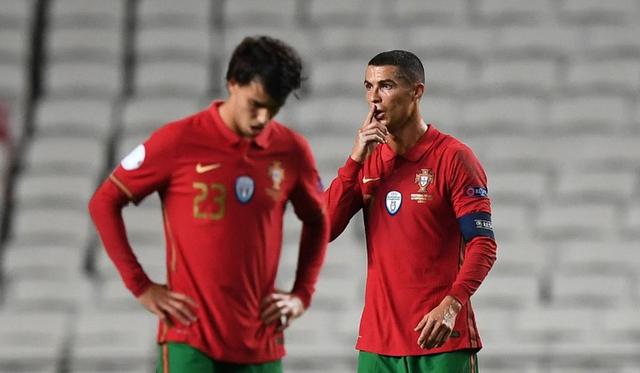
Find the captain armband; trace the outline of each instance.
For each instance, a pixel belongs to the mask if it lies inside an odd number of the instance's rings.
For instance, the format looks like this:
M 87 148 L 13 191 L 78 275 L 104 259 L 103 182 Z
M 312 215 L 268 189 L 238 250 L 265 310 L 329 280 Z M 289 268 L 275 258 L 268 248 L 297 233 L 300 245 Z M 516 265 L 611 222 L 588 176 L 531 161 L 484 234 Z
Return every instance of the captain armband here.
M 466 243 L 474 238 L 480 236 L 489 237 L 494 239 L 493 225 L 491 219 L 491 214 L 484 212 L 475 212 L 463 216 L 458 219 L 463 237 Z

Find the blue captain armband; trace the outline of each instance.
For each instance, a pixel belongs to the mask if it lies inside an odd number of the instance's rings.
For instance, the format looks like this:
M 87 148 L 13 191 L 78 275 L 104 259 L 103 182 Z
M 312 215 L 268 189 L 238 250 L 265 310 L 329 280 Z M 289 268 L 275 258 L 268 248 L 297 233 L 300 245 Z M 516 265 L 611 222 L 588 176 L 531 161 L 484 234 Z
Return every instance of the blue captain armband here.
M 475 237 L 480 236 L 489 237 L 494 239 L 494 233 L 491 218 L 491 214 L 484 212 L 475 212 L 463 216 L 458 219 L 463 237 L 466 243 Z

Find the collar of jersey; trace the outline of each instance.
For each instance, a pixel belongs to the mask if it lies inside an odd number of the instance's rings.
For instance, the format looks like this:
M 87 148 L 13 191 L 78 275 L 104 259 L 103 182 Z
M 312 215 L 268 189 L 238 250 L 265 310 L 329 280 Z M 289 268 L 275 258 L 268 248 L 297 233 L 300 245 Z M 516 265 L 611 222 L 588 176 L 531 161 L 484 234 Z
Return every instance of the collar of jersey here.
M 225 142 L 232 146 L 236 145 L 242 141 L 244 138 L 237 134 L 228 127 L 220 116 L 219 107 L 223 102 L 222 100 L 214 100 L 208 110 L 214 126 L 216 127 L 217 131 Z M 268 147 L 272 126 L 269 124 L 262 130 L 260 134 L 251 140 L 255 144 L 262 148 Z
M 429 123 L 427 130 L 420 138 L 417 143 L 404 154 L 400 156 L 411 162 L 416 162 L 420 160 L 426 152 L 430 149 L 439 133 L 433 124 Z M 382 151 L 382 158 L 386 161 L 395 158 L 397 155 L 388 144 L 384 144 Z

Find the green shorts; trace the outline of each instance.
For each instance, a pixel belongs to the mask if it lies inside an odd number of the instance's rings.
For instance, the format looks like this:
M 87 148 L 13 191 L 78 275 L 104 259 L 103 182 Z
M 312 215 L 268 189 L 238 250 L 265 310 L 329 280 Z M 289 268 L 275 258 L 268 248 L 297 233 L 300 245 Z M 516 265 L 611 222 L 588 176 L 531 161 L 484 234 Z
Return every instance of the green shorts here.
M 478 373 L 477 360 L 477 356 L 475 352 L 462 350 L 452 352 L 430 355 L 410 356 L 400 357 L 380 355 L 368 352 L 360 351 L 358 361 L 358 373 L 462 373 Z
M 157 373 L 191 373 L 195 372 L 202 373 L 282 373 L 282 364 L 280 360 L 259 364 L 236 364 L 217 361 L 211 358 L 202 352 L 186 344 L 174 343 L 167 343 L 159 346 L 159 353 L 156 370 Z

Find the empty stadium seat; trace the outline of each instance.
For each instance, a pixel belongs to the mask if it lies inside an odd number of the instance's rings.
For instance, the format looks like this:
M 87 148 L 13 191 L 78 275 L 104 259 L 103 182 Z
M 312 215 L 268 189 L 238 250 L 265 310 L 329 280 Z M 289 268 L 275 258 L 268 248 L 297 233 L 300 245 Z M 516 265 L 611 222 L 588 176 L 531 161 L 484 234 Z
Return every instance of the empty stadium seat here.
M 48 98 L 40 101 L 37 106 L 35 113 L 35 126 L 38 137 L 55 136 L 85 137 L 96 138 L 100 140 L 107 139 L 113 129 L 112 123 L 114 119 L 113 114 L 113 104 L 110 100 L 98 99 L 74 98 L 60 98 L 56 99 Z
M 552 13 L 552 2 L 547 0 L 539 1 L 533 1 L 519 0 L 506 2 L 498 0 L 482 0 L 477 3 L 477 19 L 484 24 L 492 25 L 523 24 L 546 24 L 553 18 Z

